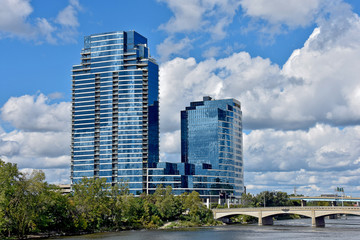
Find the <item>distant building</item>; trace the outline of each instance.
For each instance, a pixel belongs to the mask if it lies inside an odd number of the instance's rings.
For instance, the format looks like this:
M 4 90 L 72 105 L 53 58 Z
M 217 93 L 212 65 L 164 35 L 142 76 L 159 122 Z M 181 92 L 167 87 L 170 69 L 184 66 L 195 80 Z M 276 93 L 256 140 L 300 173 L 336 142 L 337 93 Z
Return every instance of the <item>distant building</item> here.
M 189 107 L 181 112 L 181 162 L 195 165 L 194 174 L 192 177 L 192 186 L 188 187 L 197 191 L 205 197 L 224 193 L 239 198 L 244 190 L 243 177 L 242 130 L 242 115 L 240 102 L 234 99 L 228 99 L 214 100 L 210 97 L 204 97 L 203 101 L 195 102 L 191 102 Z
M 72 108 L 71 174 L 72 185 L 84 177 L 97 177 L 106 178 L 108 183 L 128 182 L 131 193 L 138 194 L 146 191 L 148 167 L 154 167 L 159 160 L 159 92 L 158 65 L 150 56 L 146 38 L 134 31 L 92 34 L 84 38 L 84 47 L 81 53 L 81 64 L 73 66 Z
M 69 184 L 59 184 L 55 186 L 59 187 L 61 193 L 64 194 L 69 194 L 71 191 L 71 185 Z
M 172 186 L 176 194 L 187 192 L 195 191 L 199 192 L 202 198 L 215 200 L 220 197 L 227 198 L 239 198 L 244 191 L 243 176 L 242 132 L 242 115 L 240 102 L 234 99 L 230 99 L 214 100 L 209 97 L 204 97 L 203 101 L 193 102 L 185 110 L 181 112 L 181 163 L 158 163 L 156 169 L 149 169 L 149 192 L 153 192 L 158 184 L 165 186 Z

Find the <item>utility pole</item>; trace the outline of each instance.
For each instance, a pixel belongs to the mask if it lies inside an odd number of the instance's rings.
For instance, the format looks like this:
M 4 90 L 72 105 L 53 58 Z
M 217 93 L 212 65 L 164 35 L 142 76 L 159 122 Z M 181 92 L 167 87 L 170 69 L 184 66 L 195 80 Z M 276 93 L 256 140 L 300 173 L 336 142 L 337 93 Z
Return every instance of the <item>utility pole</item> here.
M 264 193 L 264 209 L 266 207 L 266 203 L 265 192 Z

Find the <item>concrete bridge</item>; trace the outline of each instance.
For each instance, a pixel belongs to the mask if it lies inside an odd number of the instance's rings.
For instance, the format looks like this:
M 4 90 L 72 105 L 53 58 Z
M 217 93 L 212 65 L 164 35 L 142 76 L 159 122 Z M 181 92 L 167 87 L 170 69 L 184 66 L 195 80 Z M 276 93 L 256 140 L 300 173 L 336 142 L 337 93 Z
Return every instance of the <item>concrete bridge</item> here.
M 324 217 L 339 214 L 356 215 L 360 215 L 360 207 L 289 207 L 283 206 L 285 207 L 276 207 L 254 208 L 238 208 L 216 209 L 212 209 L 215 219 L 225 219 L 237 215 L 245 215 L 252 216 L 258 218 L 258 225 L 273 225 L 273 217 L 277 215 L 290 214 L 295 214 L 308 217 L 312 219 L 312 227 L 325 227 L 325 221 Z
M 345 196 L 344 197 L 340 196 L 329 196 L 311 197 L 298 196 L 294 197 L 290 197 L 290 200 L 300 200 L 301 202 L 301 206 L 306 206 L 306 202 L 315 202 L 324 201 L 331 202 L 333 207 L 337 205 L 337 203 L 341 203 L 342 206 L 344 202 L 348 202 L 357 203 L 358 207 L 360 204 L 360 198 L 349 197 Z

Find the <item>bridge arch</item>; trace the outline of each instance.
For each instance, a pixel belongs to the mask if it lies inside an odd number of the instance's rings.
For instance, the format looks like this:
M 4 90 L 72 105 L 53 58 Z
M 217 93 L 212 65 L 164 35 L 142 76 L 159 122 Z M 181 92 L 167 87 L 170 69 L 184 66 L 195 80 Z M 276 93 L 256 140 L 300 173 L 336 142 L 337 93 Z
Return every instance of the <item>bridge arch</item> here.
M 307 214 L 305 213 L 301 214 L 292 212 L 287 212 L 269 213 L 262 212 L 262 214 L 256 213 L 242 212 L 244 213 L 234 213 L 223 215 L 222 216 L 217 218 L 218 219 L 225 219 L 240 215 L 251 216 L 257 218 L 260 225 L 272 225 L 273 221 L 272 218 L 276 216 L 287 215 L 297 215 L 310 218 L 312 217 L 311 214 Z M 263 224 L 265 223 L 270 223 L 268 224 Z M 259 219 L 260 217 L 261 219 L 261 220 Z
M 316 214 L 316 217 L 324 217 L 336 214 L 349 215 L 353 215 L 360 216 L 360 212 L 343 211 L 342 211 L 338 211 L 340 212 L 332 213 L 326 213 Z

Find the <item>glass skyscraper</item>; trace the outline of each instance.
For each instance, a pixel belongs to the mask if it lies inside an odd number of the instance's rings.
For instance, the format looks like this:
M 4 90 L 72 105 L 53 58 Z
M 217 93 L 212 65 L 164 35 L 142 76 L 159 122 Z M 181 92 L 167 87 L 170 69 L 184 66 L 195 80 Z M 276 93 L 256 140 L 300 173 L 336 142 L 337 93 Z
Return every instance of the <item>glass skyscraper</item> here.
M 81 53 L 81 64 L 73 66 L 72 75 L 72 132 L 71 155 L 71 178 L 73 184 L 85 177 L 93 177 L 106 178 L 108 182 L 113 184 L 124 181 L 128 183 L 130 191 L 137 195 L 147 190 L 148 168 L 156 166 L 159 159 L 159 95 L 158 64 L 150 57 L 146 38 L 134 31 L 122 31 L 90 35 L 84 38 L 84 47 Z
M 242 115 L 240 102 L 234 99 L 228 99 L 214 100 L 210 97 L 204 97 L 203 101 L 191 102 L 189 107 L 181 112 L 181 162 L 185 164 L 186 181 L 188 182 L 187 188 L 198 191 L 202 197 L 207 197 L 225 195 L 236 198 L 240 197 L 244 190 L 243 177 L 242 133 Z

